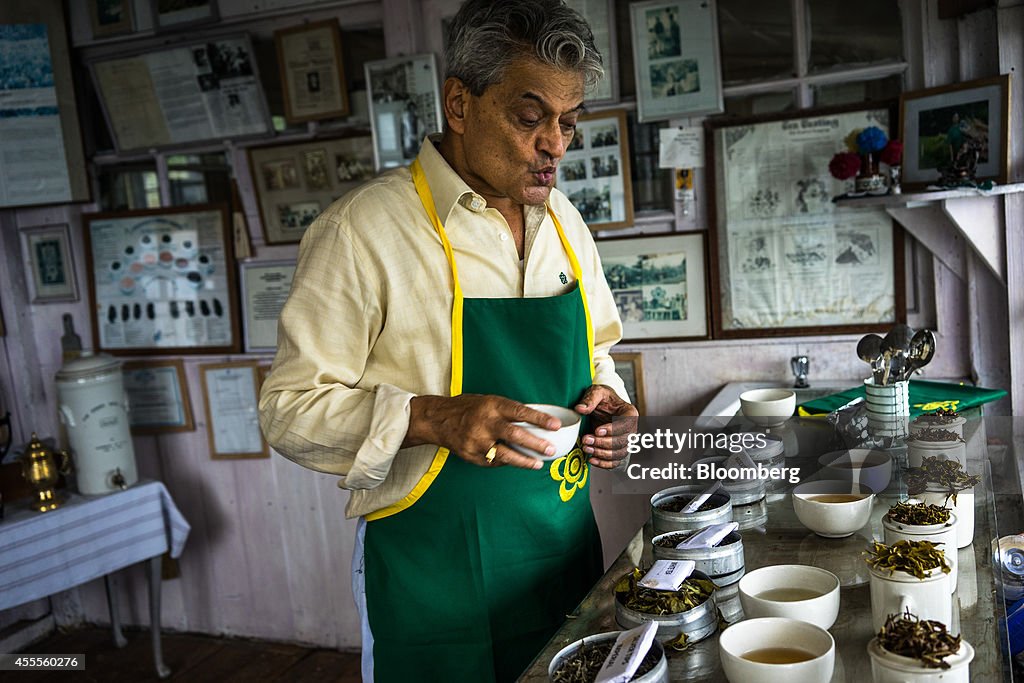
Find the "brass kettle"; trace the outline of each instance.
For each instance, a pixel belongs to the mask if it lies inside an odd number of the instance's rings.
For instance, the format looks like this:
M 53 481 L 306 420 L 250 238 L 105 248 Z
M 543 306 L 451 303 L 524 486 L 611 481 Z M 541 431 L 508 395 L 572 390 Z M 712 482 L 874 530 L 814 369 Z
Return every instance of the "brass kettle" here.
M 35 496 L 29 507 L 41 513 L 57 509 L 65 501 L 65 496 L 54 488 L 61 474 L 69 474 L 71 470 L 70 454 L 66 450 L 52 451 L 43 444 L 33 431 L 31 440 L 21 458 L 22 475 L 35 490 Z

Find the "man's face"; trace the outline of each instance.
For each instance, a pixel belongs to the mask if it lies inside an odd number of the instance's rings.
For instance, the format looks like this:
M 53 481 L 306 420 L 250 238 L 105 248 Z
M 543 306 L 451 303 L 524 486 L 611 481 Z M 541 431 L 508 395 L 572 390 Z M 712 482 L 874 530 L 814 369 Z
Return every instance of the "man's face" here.
M 489 87 L 478 97 L 466 93 L 463 143 L 466 155 L 467 184 L 485 196 L 510 199 L 519 204 L 539 205 L 545 203 L 556 180 L 556 168 L 573 136 L 577 120 L 582 110 L 584 83 L 582 74 L 558 69 L 532 59 L 524 58 L 513 62 L 502 81 Z

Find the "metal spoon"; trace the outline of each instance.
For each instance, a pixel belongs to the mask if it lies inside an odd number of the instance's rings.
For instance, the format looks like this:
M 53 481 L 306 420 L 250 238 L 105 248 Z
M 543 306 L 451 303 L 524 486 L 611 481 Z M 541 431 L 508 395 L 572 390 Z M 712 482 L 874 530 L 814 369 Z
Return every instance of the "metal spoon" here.
M 934 334 L 931 330 L 924 329 L 918 331 L 913 337 L 910 344 L 909 358 L 908 367 L 905 373 L 905 378 L 909 378 L 914 372 L 928 364 L 933 357 L 936 349 L 936 342 Z
M 869 364 L 874 364 L 879 358 L 881 354 L 881 350 L 882 338 L 875 334 L 867 334 L 857 343 L 857 354 L 860 359 Z

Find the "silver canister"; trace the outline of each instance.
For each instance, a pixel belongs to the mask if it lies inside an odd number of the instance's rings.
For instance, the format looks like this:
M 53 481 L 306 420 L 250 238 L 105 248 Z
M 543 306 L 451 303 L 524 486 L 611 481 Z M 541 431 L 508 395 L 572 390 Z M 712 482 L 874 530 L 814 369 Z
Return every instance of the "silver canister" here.
M 729 494 L 721 490 L 714 492 L 707 501 L 712 507 L 708 510 L 689 513 L 675 511 L 680 504 L 684 505 L 706 490 L 708 486 L 701 484 L 699 485 L 684 485 L 663 490 L 653 495 L 651 499 L 653 531 L 657 534 L 680 530 L 697 530 L 713 524 L 732 521 L 732 506 Z
M 723 588 L 737 582 L 744 574 L 744 553 L 742 539 L 739 533 L 732 531 L 714 547 L 685 548 L 681 549 L 674 547 L 692 535 L 690 532 L 671 532 L 655 536 L 652 540 L 652 554 L 654 559 L 679 560 L 691 560 L 695 562 L 696 570 L 705 573 L 718 587 Z M 659 545 L 663 543 L 671 545 Z
M 997 586 L 1006 601 L 1016 601 L 1024 597 L 1024 533 L 1005 536 L 993 540 L 992 545 L 994 576 Z
M 610 642 L 614 643 L 620 632 L 608 632 L 585 637 L 572 643 L 558 651 L 549 664 L 548 671 L 549 680 L 554 681 L 556 672 L 565 660 L 571 657 L 584 646 L 588 647 Z M 663 645 L 655 638 L 650 648 L 658 655 L 658 662 L 653 669 L 642 675 L 633 677 L 629 683 L 669 683 L 669 677 L 668 666 Z
M 657 615 L 640 612 L 625 606 L 616 595 L 614 600 L 616 622 L 625 629 L 630 629 L 652 621 L 658 624 L 656 639 L 666 641 L 671 640 L 682 634 L 686 635 L 688 643 L 695 643 L 711 635 L 718 629 L 718 614 L 715 591 L 703 603 L 687 611 L 675 614 Z M 695 570 L 689 578 L 711 580 L 706 574 Z
M 729 495 L 733 506 L 745 505 L 765 498 L 766 492 L 765 480 L 753 478 L 722 479 L 722 487 Z M 694 462 L 695 467 L 702 464 L 722 466 L 729 456 L 723 454 L 700 459 Z

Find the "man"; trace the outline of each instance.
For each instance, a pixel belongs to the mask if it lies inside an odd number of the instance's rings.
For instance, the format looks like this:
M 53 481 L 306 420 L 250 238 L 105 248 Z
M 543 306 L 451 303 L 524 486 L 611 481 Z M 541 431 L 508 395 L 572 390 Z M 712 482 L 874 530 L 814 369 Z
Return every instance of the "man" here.
M 294 286 L 281 316 L 277 358 L 260 396 L 261 426 L 272 447 L 304 466 L 344 476 L 340 485 L 352 491 L 346 514 L 360 518 L 352 585 L 363 619 L 363 673 L 365 681 L 507 681 L 521 673 L 600 574 L 600 545 L 589 501 L 588 466 L 613 468 L 624 460 L 628 422 L 611 418 L 636 416 L 608 353 L 622 330 L 590 233 L 564 194 L 553 189 L 556 172 L 583 108 L 584 90 L 602 71 L 587 23 L 558 0 L 468 0 L 451 24 L 443 98 L 444 135 L 426 140 L 413 166 L 383 174 L 335 203 L 310 226 L 302 241 Z M 590 421 L 576 450 L 548 463 L 513 450 L 513 444 L 552 454 L 554 447 L 514 424 L 521 421 L 555 430 L 559 422 L 525 403 L 573 406 Z

